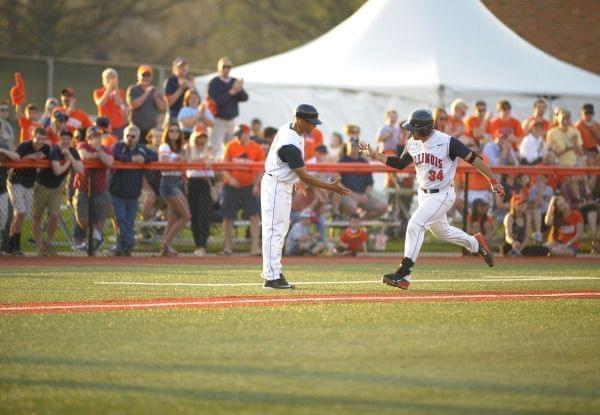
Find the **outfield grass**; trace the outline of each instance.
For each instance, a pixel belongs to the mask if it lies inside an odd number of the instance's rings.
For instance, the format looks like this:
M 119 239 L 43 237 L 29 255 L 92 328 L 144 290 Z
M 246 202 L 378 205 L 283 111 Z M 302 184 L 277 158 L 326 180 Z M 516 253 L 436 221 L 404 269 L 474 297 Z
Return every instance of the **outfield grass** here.
M 0 315 L 0 413 L 39 413 L 214 414 L 223 413 L 278 414 L 430 413 L 445 414 L 600 414 L 600 300 L 556 300 L 538 301 L 372 303 L 206 309 L 184 309 L 56 314 Z M 124 298 L 195 297 L 258 294 L 280 295 L 254 286 L 228 287 L 97 285 L 98 281 L 181 283 L 260 283 L 257 266 L 152 266 L 125 267 L 0 268 L 1 303 Z M 589 262 L 576 267 L 564 263 L 541 270 L 539 266 L 505 263 L 491 271 L 472 260 L 460 267 L 419 264 L 412 288 L 417 292 L 461 291 L 600 290 L 600 266 Z M 391 266 L 376 262 L 359 266 L 341 262 L 322 265 L 287 266 L 288 279 L 300 282 L 347 281 L 375 281 Z M 343 285 L 299 285 L 291 294 L 396 292 L 375 282 Z M 485 277 L 581 277 L 598 279 L 543 281 L 493 281 Z M 470 282 L 440 280 L 476 279 Z

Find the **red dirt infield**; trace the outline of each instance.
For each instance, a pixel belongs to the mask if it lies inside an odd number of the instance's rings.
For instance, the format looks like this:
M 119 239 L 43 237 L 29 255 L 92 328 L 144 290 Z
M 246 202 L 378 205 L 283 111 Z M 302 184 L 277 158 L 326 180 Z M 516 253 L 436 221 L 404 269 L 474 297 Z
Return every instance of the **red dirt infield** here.
M 545 300 L 572 299 L 600 299 L 600 291 L 523 291 L 521 292 L 494 292 L 432 293 L 428 294 L 396 292 L 392 293 L 338 294 L 299 295 L 232 296 L 189 298 L 161 298 L 138 300 L 122 300 L 51 302 L 0 304 L 0 314 L 52 314 L 94 312 L 121 311 L 184 308 L 220 308 L 262 306 L 272 306 L 339 303 L 390 303 L 413 302 L 457 301 L 478 302 L 482 301 Z

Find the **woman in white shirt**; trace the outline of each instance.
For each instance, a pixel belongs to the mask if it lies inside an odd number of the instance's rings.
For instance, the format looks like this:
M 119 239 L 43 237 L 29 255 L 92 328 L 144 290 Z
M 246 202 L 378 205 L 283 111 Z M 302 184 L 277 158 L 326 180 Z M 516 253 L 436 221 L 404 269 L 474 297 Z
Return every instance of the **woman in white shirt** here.
M 206 104 L 202 102 L 199 93 L 194 89 L 189 89 L 184 93 L 183 106 L 178 115 L 178 120 L 180 127 L 183 131 L 186 142 L 188 141 L 196 125 L 202 122 L 206 127 L 210 127 L 214 126 L 214 119 L 213 115 Z
M 185 147 L 185 154 L 188 162 L 206 162 L 206 169 L 189 169 L 185 172 L 188 178 L 188 191 L 187 196 L 189 208 L 191 215 L 191 228 L 193 235 L 196 248 L 194 254 L 197 256 L 203 256 L 206 252 L 207 240 L 209 236 L 212 206 L 214 202 L 211 192 L 211 187 L 215 175 L 213 171 L 209 169 L 210 163 L 215 159 L 215 152 L 208 139 L 208 135 L 205 128 L 200 123 L 191 135 L 189 142 Z
M 162 256 L 177 256 L 177 251 L 171 246 L 172 242 L 179 231 L 184 228 L 190 219 L 190 214 L 187 202 L 183 192 L 183 184 L 181 171 L 177 170 L 163 171 L 159 188 L 161 197 L 165 199 L 167 203 L 167 226 L 165 230 L 161 252 Z M 170 122 L 167 129 L 163 132 L 162 143 L 159 147 L 159 162 L 185 162 L 184 141 L 183 134 L 176 122 Z

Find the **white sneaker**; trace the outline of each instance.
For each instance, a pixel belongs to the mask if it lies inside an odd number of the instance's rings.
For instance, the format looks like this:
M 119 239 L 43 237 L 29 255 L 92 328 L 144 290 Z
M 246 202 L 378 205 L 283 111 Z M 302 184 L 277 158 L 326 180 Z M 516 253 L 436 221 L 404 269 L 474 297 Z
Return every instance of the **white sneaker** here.
M 194 252 L 194 255 L 200 257 L 204 256 L 206 253 L 206 252 L 205 248 L 199 247 L 201 248 L 197 248 Z

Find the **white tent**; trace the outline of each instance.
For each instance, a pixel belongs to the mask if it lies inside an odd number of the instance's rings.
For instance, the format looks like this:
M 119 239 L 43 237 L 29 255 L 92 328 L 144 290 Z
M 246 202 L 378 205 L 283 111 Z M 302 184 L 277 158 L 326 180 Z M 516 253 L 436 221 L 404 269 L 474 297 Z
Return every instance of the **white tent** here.
M 372 139 L 388 108 L 396 108 L 402 117 L 418 106 L 447 106 L 452 99 L 460 97 L 470 102 L 483 98 L 492 110 L 497 99 L 510 99 L 517 117 L 527 117 L 535 96 L 553 97 L 553 104 L 565 105 L 577 113 L 582 102 L 600 103 L 600 77 L 554 58 L 526 42 L 497 19 L 483 4 L 476 0 L 370 0 L 340 25 L 307 44 L 287 52 L 234 68 L 232 75 L 243 79 L 251 100 L 241 105 L 240 121 L 247 121 L 255 116 L 262 119 L 264 124 L 278 127 L 289 119 L 296 104 L 306 102 L 315 105 L 321 113 L 324 133 L 339 130 L 344 123 L 351 122 L 362 126 L 364 138 Z M 213 74 L 197 78 L 197 84 L 203 91 Z

